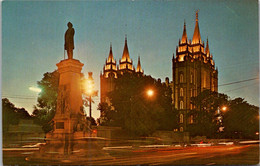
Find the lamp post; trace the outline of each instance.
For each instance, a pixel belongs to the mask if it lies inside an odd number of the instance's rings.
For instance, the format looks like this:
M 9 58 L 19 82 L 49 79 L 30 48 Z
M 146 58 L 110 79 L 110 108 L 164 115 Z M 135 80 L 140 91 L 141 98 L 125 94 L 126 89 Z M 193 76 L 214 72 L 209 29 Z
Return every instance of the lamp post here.
M 89 97 L 89 116 L 91 119 L 92 115 L 92 98 L 91 100 L 94 90 L 93 91 L 94 87 L 94 80 L 92 75 L 94 74 L 92 72 L 88 72 L 88 78 L 86 84 L 86 90 L 87 94 Z
M 220 128 L 219 126 L 219 132 L 223 132 L 224 131 L 223 120 L 223 113 L 227 111 L 228 110 L 227 106 L 223 106 L 221 107 L 222 108 L 218 107 L 217 112 L 217 120 L 220 125 L 219 124 Z

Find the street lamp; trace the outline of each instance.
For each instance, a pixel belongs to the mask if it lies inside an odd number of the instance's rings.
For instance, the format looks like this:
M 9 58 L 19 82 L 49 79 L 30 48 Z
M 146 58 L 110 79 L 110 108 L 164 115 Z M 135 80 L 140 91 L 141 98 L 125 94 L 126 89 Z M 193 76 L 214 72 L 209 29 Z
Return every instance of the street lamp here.
M 29 87 L 29 91 L 30 90 L 34 92 L 40 93 L 42 90 L 42 89 L 35 87 L 31 87 L 33 86 Z
M 221 110 L 225 112 L 227 109 L 226 105 L 225 107 L 224 105 Z
M 130 96 L 130 108 L 132 112 L 133 108 L 133 103 L 134 103 L 138 100 L 142 100 L 143 102 L 143 97 L 146 97 L 147 99 L 147 96 L 150 100 L 154 95 L 154 90 L 152 89 L 148 89 L 143 91 L 142 92 L 135 95 Z M 147 106 L 146 107 L 145 105 L 143 106 L 147 108 Z
M 92 116 L 91 111 L 92 113 L 92 100 L 91 98 L 94 93 L 93 94 L 94 90 L 94 80 L 92 75 L 94 74 L 92 72 L 88 72 L 88 79 L 86 81 L 86 92 L 89 97 L 89 115 L 90 119 Z
M 227 106 L 224 106 L 220 107 L 222 108 L 218 107 L 217 112 L 217 119 L 218 123 L 220 126 L 219 127 L 219 131 L 222 132 L 224 131 L 223 120 L 223 113 L 227 111 L 228 110 Z
M 152 97 L 154 95 L 154 91 L 152 89 L 148 89 L 147 92 L 146 92 L 148 97 Z

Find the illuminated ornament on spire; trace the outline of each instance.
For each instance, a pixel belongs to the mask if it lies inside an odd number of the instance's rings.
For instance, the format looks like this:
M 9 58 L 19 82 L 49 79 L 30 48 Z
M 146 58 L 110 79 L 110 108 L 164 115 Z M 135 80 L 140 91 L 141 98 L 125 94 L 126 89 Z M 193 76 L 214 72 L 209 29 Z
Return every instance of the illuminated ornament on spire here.
M 196 44 L 201 43 L 201 38 L 199 29 L 198 18 L 198 9 L 196 12 L 196 20 L 194 32 L 192 40 L 192 44 Z
M 144 71 L 143 70 L 141 67 L 140 59 L 140 55 L 138 58 L 138 62 L 136 70 L 137 73 L 142 73 L 142 75 Z
M 205 53 L 207 57 L 210 57 L 210 54 L 208 42 L 208 38 L 207 37 L 206 49 L 205 48 Z
M 186 28 L 186 24 L 184 20 L 184 26 L 183 33 L 181 41 L 181 44 L 186 43 L 187 43 L 187 37 Z
M 127 37 L 125 37 L 125 43 L 123 52 L 121 60 L 119 62 L 120 66 L 119 64 L 119 70 L 125 70 L 134 71 L 133 65 L 132 64 L 132 60 L 130 58 L 128 48 L 127 41 Z

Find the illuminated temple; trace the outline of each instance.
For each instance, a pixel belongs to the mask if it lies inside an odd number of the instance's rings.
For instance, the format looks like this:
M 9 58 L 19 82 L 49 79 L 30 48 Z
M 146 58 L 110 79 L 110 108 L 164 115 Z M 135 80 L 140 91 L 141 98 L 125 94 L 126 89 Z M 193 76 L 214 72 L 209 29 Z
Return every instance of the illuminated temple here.
M 210 52 L 208 38 L 206 44 L 202 41 L 200 32 L 199 27 L 198 12 L 196 12 L 196 18 L 194 31 L 193 36 L 191 41 L 187 38 L 186 24 L 184 21 L 183 33 L 178 45 L 176 48 L 176 56 L 173 55 L 172 62 L 172 82 L 169 84 L 172 88 L 172 99 L 173 107 L 178 110 L 178 122 L 179 128 L 174 130 L 182 132 L 186 131 L 188 125 L 196 124 L 195 115 L 193 115 L 191 110 L 196 110 L 196 106 L 191 103 L 191 98 L 197 96 L 201 92 L 206 89 L 214 92 L 218 92 L 218 71 L 216 67 L 214 62 L 212 53 Z M 103 71 L 100 76 L 101 86 L 101 102 L 111 103 L 107 97 L 108 92 L 113 91 L 115 87 L 114 82 L 118 74 L 123 74 L 124 72 L 135 73 L 140 73 L 142 76 L 144 72 L 142 68 L 141 69 L 140 57 L 138 57 L 138 63 L 136 69 L 133 65 L 133 62 L 130 58 L 127 43 L 127 38 L 125 38 L 125 43 L 123 52 L 122 57 L 119 61 L 119 65 L 117 65 L 116 61 L 113 56 L 112 45 L 110 47 L 109 55 L 104 66 Z
M 105 102 L 108 103 L 110 102 L 108 98 L 107 97 L 108 92 L 111 92 L 114 88 L 114 82 L 117 77 L 118 74 L 122 74 L 126 72 L 133 73 L 138 73 L 142 76 L 144 72 L 141 66 L 140 57 L 138 57 L 138 63 L 136 69 L 135 68 L 133 64 L 133 61 L 130 57 L 127 43 L 127 39 L 125 36 L 125 41 L 122 57 L 119 61 L 119 65 L 117 65 L 116 61 L 114 58 L 112 49 L 112 45 L 110 45 L 110 49 L 108 57 L 106 60 L 103 70 L 103 71 L 100 75 L 100 88 L 101 94 L 100 96 L 101 102 Z
M 192 40 L 188 40 L 187 36 L 186 27 L 186 23 L 184 22 L 183 34 L 181 40 L 179 40 L 179 44 L 176 48 L 176 58 L 173 54 L 172 65 L 172 74 L 173 79 L 172 86 L 173 95 L 172 95 L 174 107 L 179 111 L 179 131 L 185 131 L 188 125 L 192 125 L 194 123 L 194 116 L 189 111 L 197 107 L 191 103 L 191 97 L 195 97 L 201 92 L 206 89 L 217 92 L 218 90 L 218 71 L 215 67 L 212 54 L 210 53 L 208 39 L 205 46 L 204 42 L 202 42 L 199 28 L 198 13 L 196 11 L 196 19 L 194 31 Z

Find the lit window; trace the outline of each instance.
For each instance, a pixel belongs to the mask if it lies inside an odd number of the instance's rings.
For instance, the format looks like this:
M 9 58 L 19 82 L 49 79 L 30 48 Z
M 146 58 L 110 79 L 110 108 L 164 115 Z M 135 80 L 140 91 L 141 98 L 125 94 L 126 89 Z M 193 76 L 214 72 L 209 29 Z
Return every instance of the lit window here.
M 183 109 L 183 101 L 180 101 L 180 109 Z
M 183 127 L 180 127 L 180 132 L 183 132 Z
M 189 75 L 191 76 L 190 79 L 190 83 L 193 83 L 193 74 Z
M 180 114 L 180 123 L 183 123 L 183 114 Z
M 180 74 L 180 83 L 183 83 L 183 74 Z
M 193 97 L 193 89 L 191 87 L 190 92 L 190 96 Z
M 183 88 L 180 88 L 180 96 L 183 96 Z
M 190 105 L 190 109 L 193 109 L 193 105 L 191 103 Z
M 192 114 L 190 117 L 190 124 L 193 124 L 194 122 L 194 118 Z

